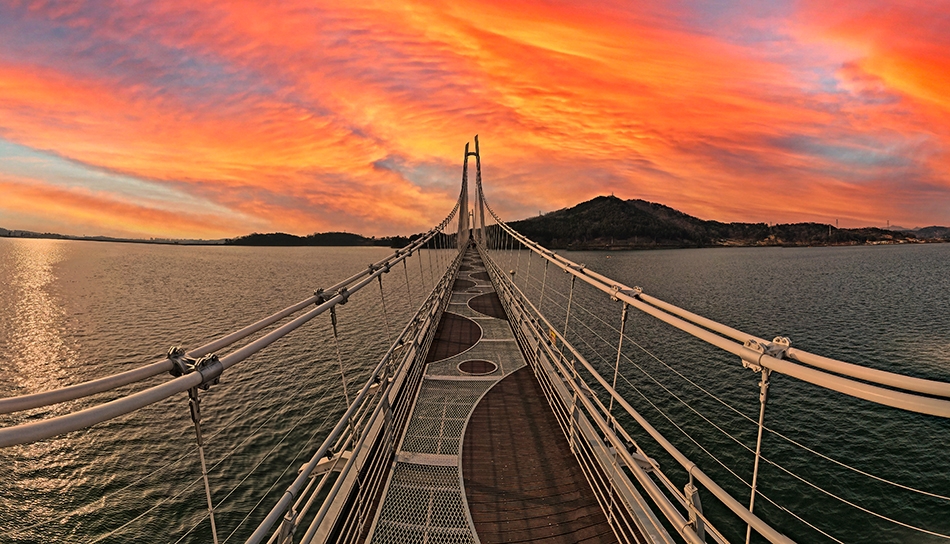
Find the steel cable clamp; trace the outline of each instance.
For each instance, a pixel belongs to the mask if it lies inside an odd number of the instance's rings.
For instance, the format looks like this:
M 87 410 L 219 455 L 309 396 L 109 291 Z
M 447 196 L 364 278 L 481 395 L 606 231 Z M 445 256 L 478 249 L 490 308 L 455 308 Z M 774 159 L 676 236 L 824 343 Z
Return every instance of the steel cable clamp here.
M 183 346 L 171 346 L 167 352 L 167 358 L 174 364 L 173 368 L 168 372 L 174 377 L 179 377 L 192 372 L 197 359 L 186 356 L 186 352 Z
M 323 288 L 319 288 L 313 293 L 316 298 L 315 305 L 319 306 L 321 304 L 328 300 Z
M 173 364 L 173 368 L 168 372 L 175 378 L 194 372 L 199 372 L 203 377 L 202 383 L 197 386 L 204 390 L 208 390 L 211 385 L 217 385 L 220 381 L 220 376 L 223 371 L 223 367 L 217 355 L 215 354 L 209 354 L 196 359 L 191 357 L 186 356 L 186 350 L 181 346 L 172 346 L 167 352 L 167 357 Z
M 614 285 L 610 287 L 612 288 L 611 300 L 615 301 L 619 301 L 618 295 L 622 294 L 639 300 L 640 296 L 643 291 L 641 287 L 636 286 L 631 289 L 624 289 L 619 285 Z
M 778 359 L 784 359 L 792 341 L 787 337 L 781 336 L 777 336 L 770 342 L 759 342 L 750 338 L 745 342 L 744 347 L 758 353 L 756 360 L 750 360 L 744 357 L 741 358 L 743 367 L 751 369 L 756 372 L 761 372 L 763 368 L 761 364 L 761 360 L 763 356 L 769 356 Z

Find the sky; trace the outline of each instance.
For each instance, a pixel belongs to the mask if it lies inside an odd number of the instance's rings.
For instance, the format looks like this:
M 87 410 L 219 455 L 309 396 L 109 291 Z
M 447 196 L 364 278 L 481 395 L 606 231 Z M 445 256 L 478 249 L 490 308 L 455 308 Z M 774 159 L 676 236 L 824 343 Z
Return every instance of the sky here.
M 310 233 L 341 230 L 375 236 L 423 232 L 438 222 L 452 209 L 458 193 L 465 142 L 479 133 L 486 199 L 502 218 L 512 220 L 568 207 L 602 194 L 659 202 L 704 219 L 762 222 L 838 221 L 841 227 L 898 225 L 910 227 L 950 223 L 950 0 L 729 1 L 511 0 L 324 1 L 79 0 L 0 1 L 0 227 L 70 234 L 214 239 L 258 232 Z

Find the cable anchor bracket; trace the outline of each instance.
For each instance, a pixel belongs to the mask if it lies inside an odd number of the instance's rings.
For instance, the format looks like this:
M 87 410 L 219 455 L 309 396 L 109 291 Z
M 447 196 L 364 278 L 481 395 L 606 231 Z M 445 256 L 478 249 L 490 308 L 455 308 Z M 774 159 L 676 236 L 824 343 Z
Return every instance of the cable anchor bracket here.
M 639 298 L 643 291 L 641 287 L 636 286 L 631 289 L 624 289 L 619 285 L 614 285 L 611 287 L 612 291 L 611 298 L 614 302 L 619 300 L 618 295 L 625 295 L 639 300 Z
M 319 306 L 328 300 L 327 294 L 323 288 L 319 288 L 313 293 L 316 298 L 315 305 Z
M 223 367 L 217 355 L 215 354 L 209 354 L 196 359 L 192 357 L 187 356 L 185 350 L 182 346 L 172 346 L 167 352 L 167 358 L 174 364 L 173 368 L 168 372 L 174 377 L 180 377 L 190 373 L 197 372 L 202 375 L 202 382 L 197 386 L 206 391 L 213 385 L 219 384 L 221 375 L 223 371 Z
M 768 356 L 778 359 L 784 359 L 791 344 L 791 340 L 787 337 L 781 336 L 777 336 L 770 342 L 759 342 L 753 339 L 749 339 L 745 342 L 744 347 L 756 353 L 750 354 L 748 359 L 744 354 L 741 358 L 742 362 L 744 368 L 748 368 L 756 372 L 761 372 L 763 368 L 761 361 L 764 356 Z

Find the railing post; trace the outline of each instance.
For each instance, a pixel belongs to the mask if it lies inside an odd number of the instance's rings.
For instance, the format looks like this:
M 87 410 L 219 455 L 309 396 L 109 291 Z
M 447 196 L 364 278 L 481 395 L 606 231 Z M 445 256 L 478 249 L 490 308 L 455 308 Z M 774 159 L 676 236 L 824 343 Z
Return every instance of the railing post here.
M 481 241 L 485 244 L 485 225 L 484 202 L 484 197 L 482 187 L 479 142 L 478 137 L 476 134 L 474 138 L 475 149 L 476 171 L 476 185 L 477 197 L 478 215 L 477 219 L 480 226 Z
M 705 542 L 705 527 L 702 518 L 703 510 L 699 494 L 699 489 L 694 485 L 692 475 L 690 475 L 690 480 L 684 488 L 684 492 L 689 510 L 689 522 L 700 541 Z
M 292 544 L 293 540 L 293 534 L 297 526 L 297 513 L 293 506 L 294 505 L 289 506 L 286 514 L 282 520 L 279 530 L 278 544 Z
M 576 439 L 576 427 L 575 422 L 577 417 L 578 393 L 578 387 L 577 383 L 579 378 L 578 372 L 576 366 L 576 358 L 572 357 L 571 361 L 572 381 L 574 382 L 571 387 L 572 391 L 572 400 L 570 408 L 569 427 L 569 444 L 572 451 L 574 451 Z
M 466 142 L 462 179 L 462 185 L 460 197 L 459 216 L 459 221 L 456 245 L 458 250 L 462 251 L 467 243 L 468 239 L 469 220 L 468 199 L 468 171 L 468 158 L 471 153 L 469 151 L 469 144 Z

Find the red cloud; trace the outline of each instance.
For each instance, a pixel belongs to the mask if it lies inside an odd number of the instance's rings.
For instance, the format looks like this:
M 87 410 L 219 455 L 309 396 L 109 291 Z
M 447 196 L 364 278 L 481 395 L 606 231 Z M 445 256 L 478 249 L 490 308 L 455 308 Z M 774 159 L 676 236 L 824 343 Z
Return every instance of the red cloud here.
M 281 229 L 300 233 L 341 228 L 372 234 L 419 231 L 438 221 L 453 203 L 463 142 L 476 132 L 482 135 L 487 190 L 512 217 L 562 207 L 604 192 L 656 200 L 711 219 L 772 221 L 827 220 L 847 208 L 857 222 L 880 222 L 883 217 L 909 224 L 948 222 L 946 212 L 920 202 L 950 201 L 947 127 L 948 49 L 932 6 L 869 8 L 857 3 L 829 11 L 824 4 L 807 5 L 790 20 L 736 20 L 737 27 L 773 31 L 772 42 L 742 43 L 699 28 L 688 6 L 637 8 L 606 2 L 578 7 L 540 2 L 370 2 L 361 5 L 250 1 L 228 5 L 173 1 L 147 5 L 147 14 L 117 5 L 106 10 L 83 4 L 64 9 L 41 5 L 22 17 L 41 27 L 69 29 L 93 56 L 68 53 L 41 63 L 15 62 L 0 53 L 0 110 L 7 139 L 101 168 L 173 186 Z

